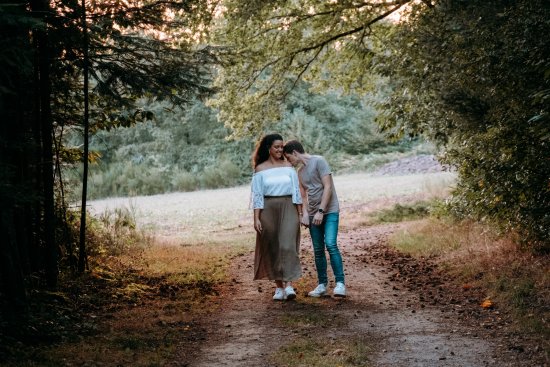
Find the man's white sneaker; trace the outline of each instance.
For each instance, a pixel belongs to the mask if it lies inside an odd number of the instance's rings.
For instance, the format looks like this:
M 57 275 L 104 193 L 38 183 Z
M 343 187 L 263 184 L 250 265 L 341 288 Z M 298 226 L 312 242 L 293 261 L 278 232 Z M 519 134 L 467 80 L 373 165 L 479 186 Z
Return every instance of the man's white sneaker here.
M 289 285 L 284 289 L 285 299 L 290 300 L 292 300 L 296 298 L 296 294 L 292 286 Z
M 326 286 L 323 284 L 319 284 L 314 290 L 308 293 L 309 296 L 312 297 L 320 297 L 326 295 L 327 291 Z
M 333 291 L 333 295 L 336 297 L 346 297 L 346 288 L 343 282 L 337 282 L 335 287 Z
M 272 300 L 281 301 L 285 299 L 285 294 L 283 288 L 276 288 L 275 293 Z

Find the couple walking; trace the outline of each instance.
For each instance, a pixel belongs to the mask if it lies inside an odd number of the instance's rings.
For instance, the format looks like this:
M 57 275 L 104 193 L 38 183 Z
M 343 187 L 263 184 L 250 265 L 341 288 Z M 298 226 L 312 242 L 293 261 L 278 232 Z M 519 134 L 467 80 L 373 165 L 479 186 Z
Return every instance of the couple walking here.
M 284 144 L 282 136 L 278 134 L 270 134 L 263 137 L 256 146 L 253 158 L 254 175 L 252 181 L 252 206 L 254 210 L 254 227 L 257 233 L 254 268 L 254 280 L 264 279 L 275 280 L 276 286 L 273 300 L 295 299 L 296 295 L 291 282 L 301 277 L 301 266 L 299 257 L 300 223 L 309 229 L 313 245 L 314 255 L 318 279 L 318 286 L 308 294 L 312 297 L 321 297 L 328 293 L 327 261 L 325 251 L 328 251 L 336 284 L 332 294 L 337 297 L 346 297 L 346 292 L 342 259 L 337 243 L 337 238 L 339 219 L 339 205 L 329 165 L 322 156 L 307 154 L 300 142 L 293 140 Z M 299 168 L 297 173 L 293 167 Z

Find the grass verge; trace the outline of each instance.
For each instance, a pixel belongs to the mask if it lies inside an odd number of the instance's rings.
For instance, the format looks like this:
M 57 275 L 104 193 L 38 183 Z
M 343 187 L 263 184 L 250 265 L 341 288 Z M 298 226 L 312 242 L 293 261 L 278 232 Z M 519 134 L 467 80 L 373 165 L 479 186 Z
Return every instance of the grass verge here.
M 276 365 L 281 366 L 295 367 L 299 366 L 318 367 L 366 367 L 370 366 L 369 357 L 372 351 L 369 341 L 364 338 L 360 337 L 343 338 L 340 342 L 334 343 L 329 343 L 325 340 L 320 340 L 319 338 L 299 337 L 290 344 L 281 348 L 273 357 L 273 361 Z
M 430 215 L 430 211 L 437 205 L 437 200 L 432 200 L 428 201 L 420 201 L 408 204 L 396 204 L 391 208 L 379 210 L 369 215 L 371 219 L 368 224 L 390 223 L 415 220 L 424 218 Z
M 550 329 L 548 323 L 550 316 L 550 286 L 549 282 L 550 258 L 546 256 L 537 256 L 521 247 L 513 234 L 505 236 L 499 235 L 479 223 L 465 221 L 458 223 L 439 219 L 429 218 L 412 224 L 402 231 L 395 234 L 390 240 L 390 244 L 399 250 L 416 257 L 427 256 L 435 257 L 441 265 L 459 281 L 485 290 L 488 299 L 492 300 L 499 309 L 510 312 L 518 330 L 541 340 L 547 353 L 550 351 Z
M 232 258 L 246 250 L 247 243 L 253 242 L 238 233 L 224 232 L 225 246 L 215 237 L 197 244 L 189 244 L 176 240 L 159 241 L 137 230 L 130 214 L 120 212 L 112 216 L 104 216 L 90 227 L 95 229 L 89 237 L 90 255 L 90 270 L 81 276 L 63 274 L 56 292 L 38 291 L 31 295 L 31 316 L 21 320 L 11 328 L 0 319 L 0 358 L 2 366 L 63 366 L 84 365 L 111 366 L 122 365 L 145 366 L 161 366 L 175 359 L 179 350 L 205 338 L 200 319 L 218 308 L 218 288 L 227 278 L 227 269 Z

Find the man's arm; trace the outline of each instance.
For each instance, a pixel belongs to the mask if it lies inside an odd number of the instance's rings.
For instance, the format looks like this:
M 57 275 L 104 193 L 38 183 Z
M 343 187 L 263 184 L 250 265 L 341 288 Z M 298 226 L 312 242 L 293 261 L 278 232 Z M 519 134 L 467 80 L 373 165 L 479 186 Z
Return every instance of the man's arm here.
M 323 192 L 319 208 L 326 211 L 331 198 L 332 192 L 333 183 L 331 174 L 327 174 L 321 178 L 323 187 Z M 325 214 L 317 212 L 314 216 L 313 220 L 313 224 L 317 225 L 321 225 L 324 215 Z

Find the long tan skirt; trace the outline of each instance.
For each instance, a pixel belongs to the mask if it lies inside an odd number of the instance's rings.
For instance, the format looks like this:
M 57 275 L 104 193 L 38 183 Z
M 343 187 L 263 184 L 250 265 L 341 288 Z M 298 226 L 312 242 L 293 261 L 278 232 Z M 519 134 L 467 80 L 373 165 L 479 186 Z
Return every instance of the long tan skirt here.
M 299 256 L 300 233 L 299 218 L 296 208 L 290 196 L 282 197 L 266 197 L 264 201 L 264 208 L 260 214 L 260 219 L 262 227 L 262 232 L 256 236 L 255 260 L 254 266 L 255 270 L 254 276 L 254 280 L 265 279 L 273 280 L 290 281 L 298 279 L 301 275 L 301 266 Z

